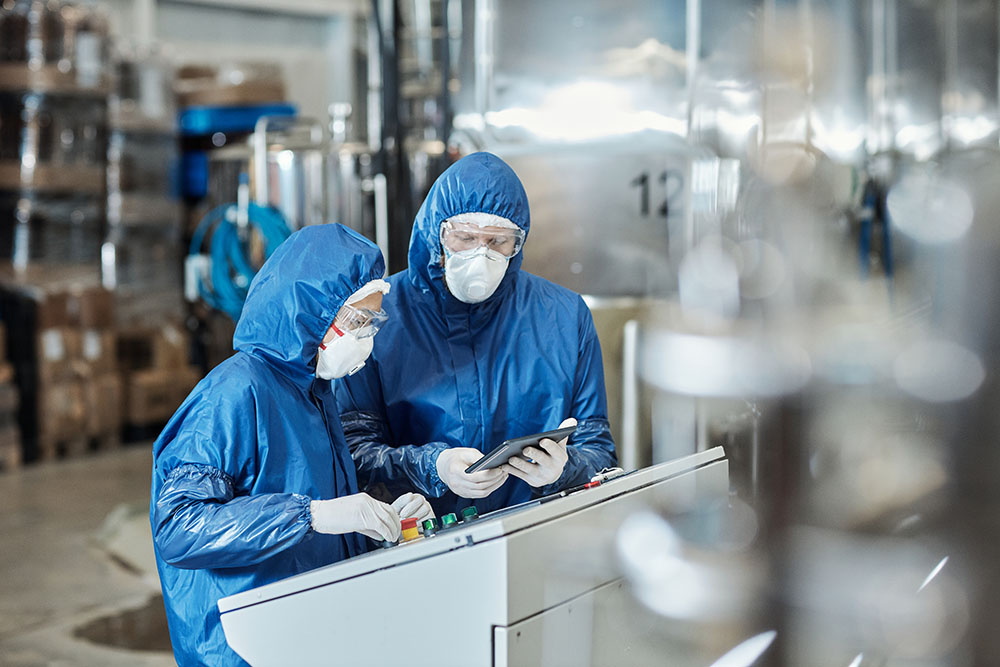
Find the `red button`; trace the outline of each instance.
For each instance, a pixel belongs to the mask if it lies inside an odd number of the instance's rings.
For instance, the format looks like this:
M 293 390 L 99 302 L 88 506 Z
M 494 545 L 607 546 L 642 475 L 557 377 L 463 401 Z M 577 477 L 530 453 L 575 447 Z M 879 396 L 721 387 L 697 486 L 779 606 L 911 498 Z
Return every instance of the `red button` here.
M 414 517 L 413 518 L 409 518 L 401 520 L 401 529 L 406 530 L 416 528 L 418 519 Z

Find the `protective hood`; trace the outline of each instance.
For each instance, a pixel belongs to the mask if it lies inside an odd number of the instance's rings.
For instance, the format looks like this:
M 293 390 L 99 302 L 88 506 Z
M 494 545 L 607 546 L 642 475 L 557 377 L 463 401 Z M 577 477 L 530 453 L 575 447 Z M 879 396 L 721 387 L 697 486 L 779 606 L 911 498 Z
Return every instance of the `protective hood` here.
M 440 175 L 431 188 L 415 218 L 409 249 L 409 274 L 414 285 L 423 291 L 448 292 L 442 278 L 440 234 L 440 225 L 446 218 L 463 213 L 486 213 L 506 218 L 528 233 L 530 225 L 528 201 L 522 183 L 511 168 L 497 156 L 486 152 L 478 152 L 462 158 Z M 510 262 L 503 280 L 495 293 L 502 292 L 514 273 L 520 269 L 523 253 L 518 253 Z
M 368 282 L 383 277 L 385 270 L 382 254 L 376 246 L 359 234 L 339 224 L 325 224 L 306 227 L 294 233 L 277 248 L 252 281 L 234 336 L 234 349 L 269 361 L 291 377 L 311 380 L 314 372 L 313 362 L 322 339 L 338 311 L 350 296 Z

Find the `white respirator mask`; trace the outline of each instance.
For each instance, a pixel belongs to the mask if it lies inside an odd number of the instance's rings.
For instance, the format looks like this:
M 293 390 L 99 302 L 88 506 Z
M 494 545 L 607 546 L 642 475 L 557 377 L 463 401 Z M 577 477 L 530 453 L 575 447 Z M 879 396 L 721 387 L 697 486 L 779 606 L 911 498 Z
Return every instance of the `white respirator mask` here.
M 325 380 L 330 380 L 352 375 L 360 370 L 365 364 L 373 349 L 374 337 L 359 339 L 349 333 L 344 333 L 328 343 L 321 345 L 318 352 L 316 367 L 316 376 Z
M 445 275 L 448 288 L 457 299 L 468 304 L 480 303 L 490 297 L 495 291 L 504 277 L 510 260 L 499 253 L 482 246 L 476 249 L 456 252 L 445 251 Z
M 373 351 L 374 337 L 380 323 L 376 318 L 373 324 L 370 320 L 368 325 L 361 328 L 367 333 L 360 333 L 345 329 L 343 331 L 334 324 L 333 327 L 337 335 L 333 340 L 319 346 L 316 362 L 316 376 L 321 379 L 330 380 L 352 375 L 361 369 Z M 352 311 L 351 305 L 376 292 L 380 292 L 384 295 L 389 293 L 390 285 L 385 280 L 377 279 L 365 284 L 348 298 L 335 321 L 340 317 L 344 310 Z M 384 311 L 381 318 L 384 322 Z

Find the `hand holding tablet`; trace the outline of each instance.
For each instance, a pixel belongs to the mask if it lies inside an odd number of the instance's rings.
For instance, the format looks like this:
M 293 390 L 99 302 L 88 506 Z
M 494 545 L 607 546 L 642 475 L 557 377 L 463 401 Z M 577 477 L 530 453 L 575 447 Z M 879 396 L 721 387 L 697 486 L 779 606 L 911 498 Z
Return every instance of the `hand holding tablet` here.
M 537 478 L 538 467 L 551 467 L 558 465 L 560 473 L 565 461 L 565 448 L 568 437 L 576 430 L 576 420 L 571 418 L 564 421 L 558 429 L 507 440 L 467 468 L 465 473 L 471 473 L 478 470 L 494 468 L 506 464 L 505 469 L 510 473 L 532 483 L 537 480 L 525 477 Z M 513 458 L 517 459 L 512 463 Z

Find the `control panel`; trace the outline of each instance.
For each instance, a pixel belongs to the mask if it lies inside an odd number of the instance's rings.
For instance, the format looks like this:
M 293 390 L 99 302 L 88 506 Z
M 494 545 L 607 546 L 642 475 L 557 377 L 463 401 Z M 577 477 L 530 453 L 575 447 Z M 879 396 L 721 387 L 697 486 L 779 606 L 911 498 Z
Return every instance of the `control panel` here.
M 634 512 L 684 499 L 687 503 L 713 502 L 729 496 L 728 464 L 720 447 L 479 516 L 476 507 L 419 522 L 414 518 L 404 519 L 400 540 L 381 549 L 220 600 L 221 621 L 230 646 L 251 665 L 384 665 L 389 664 L 428 665 L 607 664 L 628 657 L 628 635 L 638 627 L 620 610 L 629 608 L 629 595 L 614 555 L 615 536 L 621 523 Z M 427 642 L 428 637 L 448 636 L 448 642 Z M 412 646 L 429 647 L 414 653 Z

